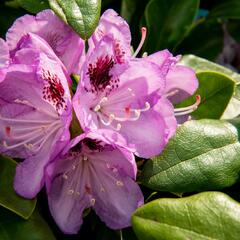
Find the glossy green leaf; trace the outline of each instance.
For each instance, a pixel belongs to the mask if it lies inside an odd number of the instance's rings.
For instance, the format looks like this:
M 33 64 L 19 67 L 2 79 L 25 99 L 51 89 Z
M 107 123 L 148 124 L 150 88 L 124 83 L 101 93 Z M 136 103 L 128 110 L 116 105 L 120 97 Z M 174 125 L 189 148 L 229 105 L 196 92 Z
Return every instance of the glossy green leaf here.
M 198 73 L 198 72 L 207 71 L 212 71 L 222 73 L 227 76 L 231 78 L 237 82 L 240 82 L 240 74 L 239 74 L 235 72 L 230 69 L 223 66 L 215 63 L 203 58 L 193 55 L 189 54 L 191 55 L 184 55 L 181 60 L 180 63 L 186 66 L 188 66 L 192 68 Z
M 228 68 L 224 67 L 223 66 L 212 62 L 194 55 L 184 55 L 179 63 L 192 68 L 198 73 L 198 72 L 207 71 L 213 71 L 221 73 L 233 79 L 236 83 L 236 87 L 234 93 L 234 95 L 230 101 L 222 116 L 223 119 L 228 119 L 233 118 L 239 115 L 240 113 L 240 74 L 239 74 Z
M 7 209 L 0 208 L 0 239 L 3 240 L 44 240 L 55 240 L 55 238 L 48 225 L 35 209 L 34 212 L 31 217 L 27 220 L 22 219 L 18 216 L 6 210 Z
M 32 200 L 28 200 L 21 197 L 16 194 L 13 188 L 13 181 L 15 173 L 16 163 L 16 162 L 9 158 L 8 157 L 0 156 L 0 205 L 14 212 L 20 216 L 25 219 L 28 219 L 31 215 L 34 210 L 36 203 L 36 199 Z
M 160 155 L 150 160 L 145 165 L 140 180 L 146 186 L 155 190 L 173 192 L 186 192 L 221 189 L 232 185 L 239 180 L 240 168 L 240 145 L 239 141 L 240 119 L 237 119 L 233 124 L 219 120 L 195 120 L 186 122 L 178 128 L 176 134 L 169 142 L 167 146 Z
M 192 104 L 196 101 L 195 98 L 196 94 L 201 96 L 201 103 L 197 109 L 191 115 L 196 119 L 208 118 L 213 119 L 219 119 L 223 114 L 228 105 L 228 104 L 232 97 L 234 93 L 235 87 L 236 84 L 234 80 L 227 76 L 218 72 L 205 71 L 197 73 L 197 77 L 199 81 L 199 87 L 196 92 L 195 95 L 189 98 L 181 103 L 177 107 L 187 106 Z
M 206 192 L 184 198 L 176 199 L 169 199 L 165 198 L 153 201 L 136 210 L 132 218 L 132 222 L 133 228 L 139 240 L 218 240 L 239 240 L 240 232 L 240 204 L 223 193 L 217 192 Z
M 177 47 L 175 50 L 176 53 L 183 54 L 193 54 L 214 61 L 222 50 L 223 48 L 223 33 L 222 26 L 220 23 L 216 22 L 207 21 L 204 19 L 195 24 L 194 26 L 186 37 Z
M 190 28 L 197 13 L 199 5 L 199 0 L 170 0 L 151 0 L 148 4 L 145 10 L 145 17 L 147 25 L 148 30 L 148 34 L 145 47 L 145 51 L 151 53 L 157 50 L 166 48 L 173 49 L 185 36 L 188 32 Z
M 221 4 L 216 4 L 216 6 L 211 10 L 209 15 L 208 18 L 212 20 L 219 19 L 240 19 L 240 1 L 238 0 L 226 0 L 228 1 L 223 1 L 219 3 Z
M 81 38 L 86 40 L 87 39 L 91 36 L 97 26 L 100 15 L 101 5 L 101 0 L 87 0 L 89 1 L 81 0 L 68 0 L 70 1 L 62 0 L 49 0 L 50 7 L 51 7 L 56 14 L 66 22 L 79 34 Z
M 47 0 L 17 0 L 17 2 L 19 5 L 19 6 L 32 13 L 37 13 L 45 9 L 49 8 L 49 5 Z
M 228 105 L 221 118 L 222 119 L 231 119 L 239 116 L 240 114 L 240 101 L 234 97 L 230 100 L 230 101 Z

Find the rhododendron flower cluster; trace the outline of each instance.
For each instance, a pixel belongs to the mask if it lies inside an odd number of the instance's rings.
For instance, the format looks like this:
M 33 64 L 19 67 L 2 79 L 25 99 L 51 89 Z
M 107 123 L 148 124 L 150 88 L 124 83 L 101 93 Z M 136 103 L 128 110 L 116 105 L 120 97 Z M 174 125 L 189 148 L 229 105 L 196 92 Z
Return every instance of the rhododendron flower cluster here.
M 131 214 L 144 202 L 142 193 L 136 181 L 137 167 L 134 156 L 148 158 L 160 154 L 176 130 L 179 116 L 187 116 L 196 109 L 200 101 L 198 96 L 196 103 L 189 107 L 174 109 L 173 104 L 181 101 L 194 93 L 199 85 L 193 70 L 177 64 L 180 57 L 174 57 L 167 49 L 148 56 L 137 57 L 146 37 L 146 29 L 142 28 L 142 39 L 135 53 L 131 53 L 131 35 L 128 24 L 112 10 L 108 10 L 103 14 L 95 31 L 88 41 L 88 49 L 85 53 L 86 44 L 72 29 L 63 22 L 50 10 L 45 10 L 34 16 L 26 15 L 16 20 L 6 35 L 6 41 L 0 38 L 0 153 L 24 160 L 17 166 L 14 184 L 15 192 L 26 198 L 34 198 L 45 184 L 46 186 L 51 214 L 62 231 L 66 233 L 77 233 L 80 228 L 84 209 L 92 207 L 106 225 L 114 230 L 130 226 Z M 71 139 L 70 128 L 74 110 L 83 133 Z M 71 94 L 71 74 L 78 74 L 80 79 L 75 95 Z

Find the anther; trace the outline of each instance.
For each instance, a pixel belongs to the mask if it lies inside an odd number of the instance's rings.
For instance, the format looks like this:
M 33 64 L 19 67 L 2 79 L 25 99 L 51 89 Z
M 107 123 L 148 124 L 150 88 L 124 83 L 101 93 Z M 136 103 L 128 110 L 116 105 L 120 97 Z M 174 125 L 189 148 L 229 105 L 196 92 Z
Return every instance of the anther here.
M 63 177 L 66 181 L 68 178 L 68 177 L 64 172 Z
M 117 181 L 116 184 L 117 186 L 122 187 L 124 185 L 123 182 L 119 181 Z
M 122 126 L 120 125 L 122 124 L 118 123 L 116 129 L 118 131 L 120 131 Z
M 2 141 L 2 145 L 7 148 L 8 146 L 6 141 L 4 141 L 6 140 Z
M 87 156 L 83 156 L 83 160 L 86 161 L 88 160 L 88 157 Z
M 93 197 L 90 201 L 91 205 L 94 206 L 96 201 L 95 197 L 94 199 Z
M 29 143 L 30 144 L 24 144 L 24 147 L 30 150 L 33 149 L 33 144 Z
M 97 112 L 101 109 L 101 108 L 100 104 L 99 104 L 95 106 L 94 111 Z
M 72 189 L 68 190 L 68 194 L 71 195 L 75 194 L 74 193 L 74 191 L 75 190 Z

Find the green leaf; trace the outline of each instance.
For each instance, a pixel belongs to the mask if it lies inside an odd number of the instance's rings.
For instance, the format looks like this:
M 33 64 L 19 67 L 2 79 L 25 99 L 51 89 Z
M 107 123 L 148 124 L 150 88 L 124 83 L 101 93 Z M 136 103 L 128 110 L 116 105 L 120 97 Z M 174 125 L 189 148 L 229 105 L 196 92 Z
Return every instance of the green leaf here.
M 132 222 L 133 228 L 139 240 L 201 240 L 239 240 L 240 232 L 240 205 L 228 196 L 219 192 L 206 192 L 180 199 L 169 199 L 165 198 L 153 201 L 136 210 L 132 218 Z
M 179 127 L 176 134 L 169 142 L 167 146 L 160 155 L 150 160 L 145 165 L 140 180 L 146 186 L 155 190 L 173 192 L 186 192 L 221 189 L 232 185 L 239 180 L 240 166 L 240 145 L 239 141 L 240 119 L 235 120 L 232 125 L 228 122 L 219 120 L 209 120 L 200 120 L 188 121 Z
M 145 51 L 151 53 L 157 50 L 166 48 L 173 49 L 185 36 L 188 32 L 196 16 L 198 10 L 199 4 L 199 0 L 170 0 L 151 0 L 148 4 L 145 10 L 145 17 L 148 29 L 148 34 L 145 47 Z
M 211 10 L 209 16 L 208 14 L 208 19 L 214 20 L 219 19 L 224 19 L 222 20 L 229 19 L 235 19 L 239 20 L 240 18 L 240 1 L 238 0 L 229 0 L 227 1 L 223 1 L 219 4 L 216 4 L 214 8 Z
M 81 38 L 86 40 L 87 39 L 91 36 L 97 26 L 100 15 L 101 5 L 101 0 L 90 0 L 86 1 L 82 0 L 49 0 L 49 2 L 50 6 L 55 13 L 66 22 L 79 34 Z
M 239 115 L 240 113 L 240 85 L 240 74 L 237 73 L 228 68 L 224 67 L 220 65 L 194 55 L 184 55 L 179 63 L 192 68 L 198 73 L 198 72 L 207 71 L 213 71 L 217 72 L 222 73 L 235 81 L 237 85 L 236 84 L 234 95 L 230 101 L 221 118 L 224 119 L 228 119 L 233 118 Z
M 20 240 L 55 240 L 55 238 L 49 227 L 42 217 L 39 214 L 36 210 L 34 212 L 31 217 L 27 220 L 22 219 L 18 216 L 6 210 L 7 209 L 0 208 L 0 239 L 3 240 L 11 240 L 15 239 Z
M 192 68 L 198 73 L 198 72 L 207 71 L 212 71 L 222 73 L 227 76 L 233 79 L 237 82 L 240 82 L 240 74 L 237 73 L 228 68 L 224 67 L 223 66 L 207 60 L 208 59 L 206 59 L 193 55 L 189 54 L 191 55 L 184 55 L 179 63 Z
M 9 158 L 0 155 L 0 205 L 8 209 L 22 217 L 22 218 L 27 219 L 29 218 L 34 210 L 36 203 L 36 199 L 30 200 L 25 199 L 21 197 L 16 194 L 13 188 L 13 181 L 15 173 L 16 163 L 16 162 Z
M 20 6 L 26 10 L 32 13 L 37 13 L 45 9 L 49 8 L 49 5 L 47 0 L 16 0 L 19 5 Z
M 191 115 L 196 119 L 206 118 L 215 119 L 219 119 L 223 114 L 226 108 L 234 93 L 235 85 L 235 81 L 227 76 L 217 72 L 206 71 L 202 72 L 198 72 L 197 77 L 199 81 L 199 87 L 196 92 L 195 95 L 189 98 L 176 106 L 181 107 L 190 105 L 195 102 L 196 95 L 201 95 L 201 102 L 198 108 Z
M 193 54 L 214 61 L 222 50 L 223 48 L 223 33 L 222 26 L 220 23 L 216 22 L 207 21 L 204 19 L 194 25 L 189 33 L 183 41 L 177 46 L 176 51 L 177 53 L 182 54 Z

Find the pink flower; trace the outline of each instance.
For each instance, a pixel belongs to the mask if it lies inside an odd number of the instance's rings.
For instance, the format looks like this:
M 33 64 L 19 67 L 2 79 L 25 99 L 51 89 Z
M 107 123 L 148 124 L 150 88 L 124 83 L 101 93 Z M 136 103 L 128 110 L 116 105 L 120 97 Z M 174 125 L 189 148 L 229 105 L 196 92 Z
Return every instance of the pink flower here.
M 0 84 L 0 152 L 7 155 L 17 158 L 24 158 L 25 160 L 18 165 L 15 176 L 14 187 L 17 193 L 27 198 L 34 198 L 44 184 L 44 169 L 54 156 L 56 156 L 68 142 L 70 137 L 69 130 L 72 114 L 71 98 L 68 85 L 68 77 L 65 75 L 64 66 L 45 41 L 36 35 L 32 34 L 28 34 L 21 38 L 16 49 L 11 52 L 9 59 L 10 64 L 5 68 L 0 69 L 0 77 L 4 70 L 4 77 Z
M 16 49 L 20 39 L 30 33 L 33 33 L 45 40 L 57 56 L 63 63 L 70 74 L 77 71 L 77 63 L 82 56 L 84 45 L 84 41 L 67 25 L 62 21 L 50 10 L 44 10 L 35 16 L 29 15 L 25 15 L 19 18 L 15 21 L 13 25 L 8 31 L 6 35 L 6 38 L 10 51 L 12 51 Z
M 135 144 L 136 150 L 135 154 L 146 158 L 154 156 L 161 152 L 171 136 L 175 133 L 177 122 L 175 116 L 174 108 L 170 100 L 176 93 L 176 89 L 180 93 L 184 92 L 191 94 L 196 90 L 198 83 L 194 72 L 188 68 L 174 65 L 178 59 L 171 56 L 164 56 L 166 51 L 157 53 L 146 58 L 135 58 L 140 50 L 146 36 L 146 29 L 143 27 L 143 37 L 138 48 L 132 57 L 130 47 L 131 36 L 129 28 L 126 22 L 112 10 L 107 10 L 102 16 L 100 20 L 99 25 L 89 41 L 89 49 L 86 55 L 86 58 L 81 70 L 81 82 L 78 87 L 73 100 L 73 106 L 83 129 L 95 129 L 104 128 L 116 130 L 126 138 L 128 143 Z M 198 103 L 186 109 L 178 109 L 177 111 L 183 114 L 193 110 Z
M 72 140 L 62 153 L 62 156 L 58 157 L 53 163 L 48 166 L 46 173 L 48 179 L 47 183 L 48 197 L 50 210 L 56 222 L 63 232 L 70 234 L 77 233 L 82 223 L 82 217 L 84 209 L 92 207 L 107 226 L 113 229 L 119 229 L 130 226 L 130 222 L 131 216 L 137 207 L 143 204 L 143 197 L 140 189 L 135 182 L 137 167 L 135 163 L 134 155 L 131 153 L 132 149 L 126 147 L 126 142 L 124 138 L 116 132 L 109 130 L 98 130 L 100 131 L 86 133 Z

